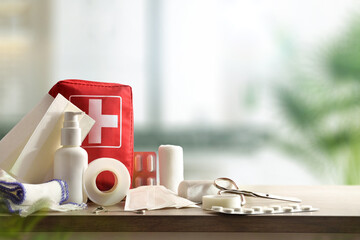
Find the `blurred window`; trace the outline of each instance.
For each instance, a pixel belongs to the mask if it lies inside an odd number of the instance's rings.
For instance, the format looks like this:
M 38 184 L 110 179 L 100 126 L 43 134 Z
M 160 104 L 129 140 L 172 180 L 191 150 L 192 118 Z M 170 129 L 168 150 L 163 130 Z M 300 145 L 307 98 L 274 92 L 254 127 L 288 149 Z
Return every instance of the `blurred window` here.
M 285 86 L 306 94 L 312 81 L 304 81 L 310 73 L 312 77 L 328 76 L 321 66 L 327 62 L 324 56 L 333 42 L 344 34 L 344 29 L 358 13 L 359 3 L 355 0 L 309 0 L 305 1 L 287 0 L 150 0 L 76 0 L 50 0 L 5 0 L 0 2 L 0 96 L 2 135 L 32 107 L 59 80 L 71 78 L 127 84 L 133 87 L 135 128 L 135 150 L 155 150 L 159 144 L 169 143 L 183 145 L 187 150 L 185 169 L 189 178 L 213 178 L 222 173 L 239 177 L 239 182 L 248 183 L 283 183 L 285 178 L 290 183 L 344 183 L 343 173 L 330 161 L 324 160 L 316 169 L 323 164 L 330 169 L 319 173 L 310 172 L 316 161 L 332 151 L 320 146 L 327 145 L 319 138 L 312 138 L 313 128 L 307 132 L 296 125 L 303 117 L 302 108 L 297 108 L 304 100 L 290 102 L 291 98 L 277 94 L 277 90 Z M 235 169 L 245 169 L 240 178 Z M 288 170 L 279 173 L 275 170 L 283 167 Z M 255 171 L 259 173 L 255 179 L 251 173 Z M 313 94 L 306 97 L 306 101 L 317 95 Z M 300 161 L 292 161 L 299 156 Z M 267 171 L 271 166 L 274 171 Z

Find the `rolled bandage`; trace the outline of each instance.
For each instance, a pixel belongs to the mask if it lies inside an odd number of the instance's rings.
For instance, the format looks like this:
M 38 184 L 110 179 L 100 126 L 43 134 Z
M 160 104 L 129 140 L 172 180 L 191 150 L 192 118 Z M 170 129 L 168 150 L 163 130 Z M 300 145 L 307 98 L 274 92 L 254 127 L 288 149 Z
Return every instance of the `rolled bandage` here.
M 86 204 L 75 204 L 73 203 L 63 204 L 68 198 L 68 191 L 66 183 L 62 180 L 53 180 L 49 182 L 40 184 L 27 184 L 19 182 L 2 169 L 0 169 L 0 208 L 8 208 L 9 212 L 13 212 L 19 213 L 20 216 L 25 217 L 41 209 L 49 209 L 49 210 L 65 212 L 65 211 L 80 210 L 86 208 Z
M 177 193 L 178 187 L 180 182 L 184 180 L 183 154 L 183 150 L 181 146 L 167 145 L 161 145 L 158 150 L 159 160 L 160 181 L 160 185 L 162 185 L 169 189 L 175 193 Z
M 201 202 L 202 201 L 202 197 L 206 195 L 216 195 L 219 191 L 220 190 L 216 188 L 214 184 L 214 181 L 210 180 L 184 180 L 179 184 L 178 191 L 178 195 L 191 201 L 197 202 Z
M 229 195 L 209 195 L 203 196 L 202 201 L 202 208 L 205 209 L 209 210 L 213 207 L 211 206 L 220 206 L 224 208 L 237 208 L 241 207 L 241 203 L 240 196 L 238 195 L 233 195 L 227 194 Z
M 121 163 L 121 162 L 111 158 L 100 158 L 91 162 L 86 170 L 84 174 L 84 188 L 90 200 L 99 205 L 104 206 L 108 206 L 113 205 L 120 202 L 127 194 L 129 190 L 130 186 L 130 176 L 128 171 L 124 164 Z M 107 191 L 100 191 L 96 184 L 96 179 L 99 174 L 105 171 L 109 171 L 113 173 L 115 179 L 115 183 L 111 189 Z

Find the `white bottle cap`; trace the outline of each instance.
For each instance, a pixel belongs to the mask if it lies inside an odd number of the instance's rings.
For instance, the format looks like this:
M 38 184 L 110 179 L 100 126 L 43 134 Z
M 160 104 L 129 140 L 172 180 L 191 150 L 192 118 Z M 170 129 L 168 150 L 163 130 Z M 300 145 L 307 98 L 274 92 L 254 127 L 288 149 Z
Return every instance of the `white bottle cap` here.
M 81 115 L 84 113 L 82 112 L 65 112 L 64 115 L 64 120 L 63 127 L 61 131 L 61 145 L 66 146 L 80 146 L 81 144 L 81 129 L 79 126 L 78 118 L 77 115 Z

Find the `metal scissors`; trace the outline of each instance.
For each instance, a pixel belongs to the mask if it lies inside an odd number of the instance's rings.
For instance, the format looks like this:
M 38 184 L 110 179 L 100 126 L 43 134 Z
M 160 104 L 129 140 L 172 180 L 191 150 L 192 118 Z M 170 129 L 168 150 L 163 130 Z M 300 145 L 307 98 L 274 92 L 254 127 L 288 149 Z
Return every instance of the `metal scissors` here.
M 215 180 L 214 179 L 214 184 L 219 190 L 219 195 L 226 193 L 235 194 L 239 194 L 241 198 L 241 205 L 243 205 L 246 203 L 245 196 L 252 197 L 270 199 L 277 200 L 300 203 L 301 201 L 300 199 L 292 197 L 286 197 L 274 195 L 266 193 L 262 193 L 243 190 L 240 190 L 236 184 L 233 180 L 229 178 L 222 177 Z M 218 182 L 223 181 L 225 181 L 226 182 L 228 186 L 223 186 Z

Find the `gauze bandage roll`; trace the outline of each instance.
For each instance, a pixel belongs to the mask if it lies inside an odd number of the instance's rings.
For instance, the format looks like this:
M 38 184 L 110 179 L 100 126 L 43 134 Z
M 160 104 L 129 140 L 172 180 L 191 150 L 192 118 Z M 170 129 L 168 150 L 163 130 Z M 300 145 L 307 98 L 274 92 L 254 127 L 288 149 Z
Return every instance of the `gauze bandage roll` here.
M 160 185 L 162 185 L 171 190 L 175 193 L 177 193 L 178 187 L 180 183 L 184 178 L 183 155 L 183 151 L 182 147 L 178 146 L 170 145 L 161 145 L 158 150 L 159 160 L 160 181 Z
M 30 214 L 39 210 L 45 209 L 64 212 L 65 211 L 80 210 L 86 208 L 86 204 L 75 204 L 71 203 L 67 204 L 62 203 L 67 200 L 68 196 L 67 186 L 65 182 L 61 180 L 53 180 L 49 182 L 40 184 L 25 184 L 19 182 L 4 171 L 5 170 L 0 169 L 0 209 L 2 209 L 4 205 L 11 213 L 19 213 L 20 216 L 24 217 L 30 215 Z
M 90 200 L 99 205 L 104 206 L 110 206 L 120 202 L 127 194 L 129 190 L 130 186 L 130 176 L 128 171 L 124 164 L 119 161 L 115 159 L 109 158 L 100 158 L 91 162 L 86 170 L 84 174 L 84 184 L 85 190 Z M 104 172 L 108 171 L 113 173 L 115 179 L 115 183 L 111 189 L 107 191 L 100 191 L 96 184 L 96 179 L 100 173 Z
M 232 195 L 228 194 L 226 195 L 209 195 L 203 196 L 202 201 L 202 208 L 210 210 L 212 207 L 213 206 L 220 206 L 226 208 L 236 208 L 241 207 L 241 200 L 239 195 Z

